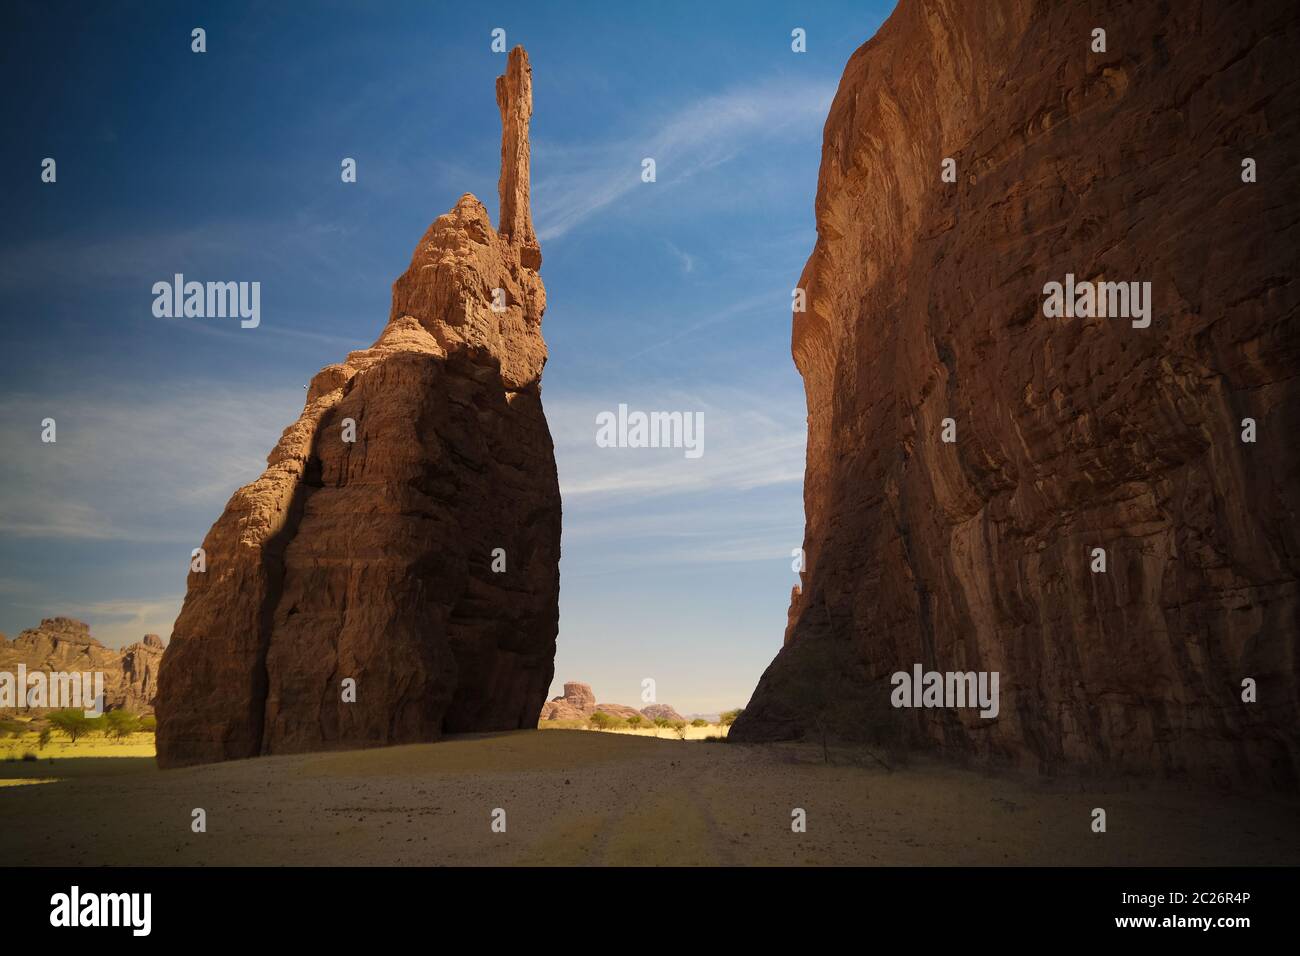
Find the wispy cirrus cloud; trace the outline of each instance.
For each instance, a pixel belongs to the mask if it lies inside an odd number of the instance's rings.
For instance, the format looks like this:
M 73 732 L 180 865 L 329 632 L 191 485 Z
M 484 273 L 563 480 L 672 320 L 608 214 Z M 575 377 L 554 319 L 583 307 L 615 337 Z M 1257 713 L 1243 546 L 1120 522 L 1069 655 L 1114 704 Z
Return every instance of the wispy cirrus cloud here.
M 801 403 L 738 388 L 714 387 L 701 391 L 630 387 L 624 395 L 547 397 L 547 415 L 554 438 L 564 509 L 564 535 L 569 572 L 600 576 L 636 567 L 778 561 L 803 537 L 799 505 L 803 476 L 806 433 Z M 632 410 L 702 412 L 704 423 L 704 453 L 697 459 L 687 459 L 682 448 L 601 448 L 595 443 L 597 413 L 616 409 L 621 401 Z
M 172 597 L 157 599 L 118 599 L 62 606 L 61 611 L 90 625 L 92 636 L 108 647 L 121 647 L 138 641 L 146 634 L 158 634 L 166 641 L 169 637 L 175 620 L 179 613 L 184 596 L 178 594 Z
M 533 188 L 534 212 L 542 241 L 558 238 L 641 186 L 642 159 L 653 158 L 656 164 L 656 187 L 674 188 L 711 169 L 726 164 L 764 142 L 787 135 L 792 127 L 821 126 L 835 91 L 834 83 L 781 79 L 702 97 L 640 130 L 611 141 L 584 146 L 581 151 L 557 149 L 545 143 L 535 144 L 539 168 L 563 168 L 566 172 L 550 174 L 538 180 Z
M 694 271 L 696 262 L 694 256 L 682 250 L 671 242 L 666 242 L 667 249 L 679 260 L 683 274 L 689 274 Z
M 0 533 L 23 538 L 189 542 L 204 531 L 233 491 L 259 474 L 285 423 L 292 420 L 302 402 L 302 392 L 293 389 L 228 391 L 216 382 L 190 382 L 144 388 L 128 386 L 53 396 L 15 395 L 7 398 L 0 419 L 0 442 L 10 453 L 0 459 Z M 42 442 L 42 420 L 55 419 L 56 442 Z
M 699 492 L 744 491 L 776 485 L 802 484 L 806 431 L 802 408 L 741 389 L 717 388 L 701 391 L 674 389 L 640 389 L 638 394 L 547 400 L 547 415 L 555 440 L 562 495 L 567 505 L 628 495 L 650 498 Z M 679 411 L 703 416 L 703 453 L 697 458 L 687 459 L 682 448 L 602 448 L 595 443 L 597 413 L 615 411 L 620 402 L 640 411 Z

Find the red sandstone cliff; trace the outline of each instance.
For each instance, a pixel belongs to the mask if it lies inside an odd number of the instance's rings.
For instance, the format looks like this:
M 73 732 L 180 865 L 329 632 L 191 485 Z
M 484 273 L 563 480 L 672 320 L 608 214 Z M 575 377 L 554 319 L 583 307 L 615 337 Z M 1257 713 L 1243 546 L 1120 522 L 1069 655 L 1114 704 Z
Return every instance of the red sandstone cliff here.
M 794 316 L 792 354 L 806 384 L 809 424 L 805 493 L 807 566 L 784 643 L 731 735 L 736 740 L 790 738 L 827 728 L 833 735 L 916 744 L 1028 768 L 1139 772 L 1295 787 L 1300 759 L 1297 622 L 1300 398 L 1295 268 L 1300 216 L 1297 55 L 1300 25 L 1295 4 L 903 0 L 889 20 L 849 61 L 826 123 L 816 209 L 818 240 L 801 279 L 809 309 Z M 1000 671 L 1000 716 L 990 721 L 969 710 L 891 708 L 889 675 L 917 664 L 940 671 Z M 1116 318 L 1045 318 L 1043 286 L 1065 277 L 1151 281 L 1154 311 L 1149 329 Z M 1242 419 L 1258 423 L 1257 443 L 1242 442 Z M 941 181 L 943 158 L 956 159 L 956 183 Z M 1257 681 L 1258 702 L 1242 702 L 1243 679 Z M 1242 182 L 1242 161 L 1257 161 L 1258 182 Z M 1090 555 L 1105 548 L 1107 572 L 1092 573 Z M 1091 50 L 1093 29 L 1106 29 L 1106 53 Z M 940 440 L 946 418 L 953 419 L 956 442 Z
M 534 727 L 552 677 L 557 626 L 560 503 L 552 443 L 539 396 L 546 349 L 540 329 L 546 297 L 528 203 L 531 70 L 523 48 L 514 49 L 496 89 L 503 122 L 500 222 L 495 231 L 482 204 L 469 194 L 433 223 L 415 250 L 410 267 L 394 284 L 390 320 L 375 344 L 314 376 L 302 416 L 286 429 L 262 476 L 236 493 L 205 539 L 207 571 L 189 575 L 187 596 L 162 665 L 157 734 L 159 765 L 172 766 L 265 754 L 433 740 L 444 732 Z M 344 701 L 344 680 L 355 680 L 355 702 Z M 355 425 L 354 442 L 345 441 L 349 420 Z

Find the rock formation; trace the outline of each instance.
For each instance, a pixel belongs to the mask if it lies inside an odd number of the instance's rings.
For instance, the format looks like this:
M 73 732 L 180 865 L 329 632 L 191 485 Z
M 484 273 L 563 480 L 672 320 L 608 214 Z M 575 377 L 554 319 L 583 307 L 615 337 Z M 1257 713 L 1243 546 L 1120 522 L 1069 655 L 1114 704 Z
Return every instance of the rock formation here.
M 543 705 L 539 720 L 576 719 L 584 719 L 594 713 L 596 706 L 596 698 L 590 685 L 577 682 L 565 682 L 563 695 L 555 698 Z
M 641 709 L 640 713 L 649 720 L 664 719 L 674 722 L 687 720 L 668 704 L 652 704 Z
M 806 569 L 793 598 L 786 640 L 731 735 L 741 741 L 820 734 L 928 745 L 947 753 L 1046 771 L 1065 768 L 1195 777 L 1234 785 L 1296 787 L 1300 747 L 1297 627 L 1300 395 L 1299 283 L 1294 280 L 1300 199 L 1291 177 L 1300 148 L 1296 55 L 1300 18 L 1294 3 L 1048 4 L 1025 0 L 902 0 L 886 25 L 850 58 L 827 120 L 816 204 L 818 239 L 800 281 L 808 310 L 795 313 L 791 348 L 807 392 Z M 919 663 L 927 670 L 1000 672 L 1000 715 L 986 720 L 969 709 L 892 708 L 890 675 Z M 1079 280 L 1150 281 L 1153 307 L 1145 329 L 1124 318 L 1046 317 L 1044 287 L 1070 273 Z M 1242 701 L 1246 679 L 1256 683 L 1257 703 Z M 1243 441 L 1244 418 L 1256 422 L 1256 441 Z
M 558 617 L 560 503 L 552 443 L 539 396 L 546 349 L 539 329 L 546 301 L 528 202 L 531 70 L 523 48 L 514 49 L 496 90 L 503 123 L 499 225 L 494 231 L 483 204 L 469 194 L 431 225 L 393 289 L 390 319 L 374 345 L 320 371 L 311 382 L 302 416 L 285 431 L 261 477 L 237 491 L 204 541 L 206 571 L 194 572 L 163 663 L 158 711 L 158 759 L 163 767 L 267 754 L 436 740 L 442 733 L 534 727 L 552 676 Z
M 538 722 L 553 720 L 579 720 L 588 718 L 597 711 L 623 719 L 639 717 L 651 722 L 660 716 L 674 721 L 683 719 L 673 708 L 664 704 L 652 704 L 640 710 L 626 705 L 603 703 L 598 703 L 590 685 L 578 682 L 565 682 L 563 695 L 556 697 L 544 704 Z
M 602 703 L 598 703 L 593 710 L 604 713 L 612 717 L 623 719 L 643 716 L 640 711 L 633 707 L 625 705 Z
M 42 620 L 38 627 L 24 630 L 11 642 L 0 635 L 0 671 L 17 676 L 19 664 L 24 665 L 28 673 L 103 673 L 104 709 L 124 709 L 137 715 L 153 714 L 157 689 L 157 675 L 165 646 L 157 634 L 144 635 L 143 640 L 118 650 L 108 648 L 91 636 L 88 624 L 64 616 Z M 4 708 L 0 713 L 42 714 L 58 708 L 23 708 Z

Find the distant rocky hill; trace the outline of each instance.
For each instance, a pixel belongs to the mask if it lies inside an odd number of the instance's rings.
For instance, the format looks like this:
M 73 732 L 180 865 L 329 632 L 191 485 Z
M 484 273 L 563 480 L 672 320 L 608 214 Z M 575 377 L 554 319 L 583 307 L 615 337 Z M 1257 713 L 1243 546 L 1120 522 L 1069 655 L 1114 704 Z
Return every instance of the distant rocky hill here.
M 91 636 L 87 623 L 65 617 L 43 619 L 38 627 L 26 629 L 11 641 L 0 633 L 0 671 L 16 675 L 19 665 L 25 665 L 28 672 L 102 672 L 104 676 L 105 709 L 123 708 L 135 714 L 153 713 L 156 693 L 158 668 L 164 649 L 164 643 L 158 635 L 148 633 L 141 641 L 118 650 L 108 648 Z M 0 708 L 3 713 L 41 714 L 55 708 Z
M 624 719 L 635 716 L 651 721 L 662 718 L 674 721 L 685 720 L 672 706 L 664 704 L 653 704 L 639 710 L 626 705 L 603 703 L 598 703 L 590 685 L 578 682 L 565 682 L 564 694 L 545 703 L 538 721 L 576 719 L 585 719 L 598 711 Z
M 644 716 L 652 720 L 663 718 L 672 721 L 682 721 L 687 719 L 680 714 L 673 708 L 666 704 L 653 704 L 641 709 L 640 713 Z

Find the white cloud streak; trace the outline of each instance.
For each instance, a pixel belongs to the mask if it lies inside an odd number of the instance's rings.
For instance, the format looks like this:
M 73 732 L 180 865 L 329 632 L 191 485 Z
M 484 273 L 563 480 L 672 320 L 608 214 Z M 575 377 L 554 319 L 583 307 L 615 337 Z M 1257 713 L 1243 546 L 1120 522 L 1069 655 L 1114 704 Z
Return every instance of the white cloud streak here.
M 0 415 L 0 442 L 8 452 L 0 461 L 0 533 L 27 538 L 188 542 L 197 529 L 188 527 L 198 514 L 213 519 L 236 488 L 258 476 L 284 425 L 293 420 L 301 406 L 303 393 L 292 389 L 223 393 L 214 382 L 149 388 L 120 388 L 106 392 L 44 397 L 21 395 L 8 398 Z M 41 421 L 55 418 L 57 442 L 41 442 Z
M 535 214 L 541 241 L 559 238 L 638 188 L 650 188 L 641 181 L 642 160 L 648 157 L 656 160 L 656 188 L 672 189 L 704 172 L 727 163 L 766 140 L 784 136 L 792 126 L 823 123 L 835 91 L 831 82 L 771 81 L 698 99 L 652 126 L 614 141 L 585 148 L 581 153 L 549 148 L 546 143 L 535 144 L 536 167 L 567 169 L 538 179 L 533 189 Z
M 632 495 L 643 498 L 711 491 L 739 491 L 802 482 L 806 433 L 802 403 L 792 408 L 766 397 L 739 390 L 722 388 L 691 393 L 674 390 L 644 390 L 646 394 L 563 400 L 546 399 L 547 414 L 556 443 L 562 494 L 567 506 L 589 499 L 604 499 Z M 616 410 L 619 403 L 626 403 L 631 410 L 701 412 L 704 420 L 704 452 L 698 459 L 686 459 L 683 449 L 601 448 L 595 443 L 597 413 Z

